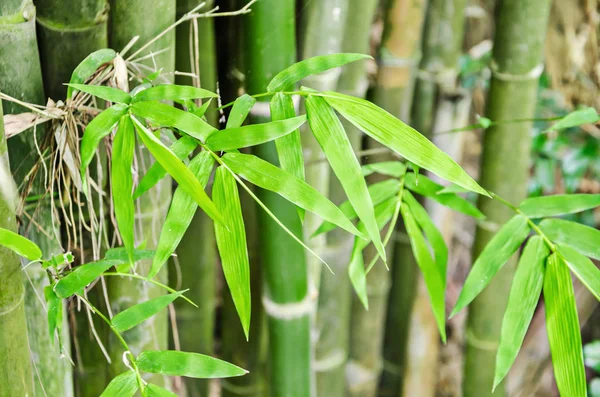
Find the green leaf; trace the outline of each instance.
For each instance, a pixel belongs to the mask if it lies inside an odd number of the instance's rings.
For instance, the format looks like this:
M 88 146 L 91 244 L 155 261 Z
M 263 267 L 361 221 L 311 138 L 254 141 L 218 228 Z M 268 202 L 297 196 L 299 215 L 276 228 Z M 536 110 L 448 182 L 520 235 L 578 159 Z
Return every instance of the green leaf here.
M 436 322 L 443 342 L 446 343 L 445 318 L 445 300 L 444 296 L 445 290 L 445 281 L 440 275 L 439 268 L 432 257 L 422 232 L 417 223 L 412 213 L 404 204 L 401 208 L 402 217 L 410 240 L 413 253 L 421 271 L 430 297 L 430 301 Z
M 217 167 L 213 189 L 213 198 L 218 209 L 224 216 L 225 222 L 221 225 L 215 223 L 215 235 L 224 275 L 230 290 L 231 295 L 247 339 L 249 338 L 249 332 L 251 312 L 250 277 L 248 252 L 246 242 L 246 234 L 237 185 L 233 175 L 223 167 Z
M 51 341 L 54 342 L 54 338 L 55 330 L 59 330 L 59 337 L 62 324 L 63 314 L 63 305 L 62 300 L 58 297 L 54 291 L 52 286 L 49 285 L 44 287 L 44 292 L 45 300 L 47 304 L 47 310 L 48 330 Z
M 127 113 L 127 106 L 122 104 L 116 104 L 103 111 L 92 120 L 86 127 L 80 145 L 81 169 L 82 175 L 85 176 L 85 172 L 90 163 L 101 140 L 110 133 L 115 124 L 118 122 L 121 117 Z
M 133 264 L 134 236 L 134 203 L 132 195 L 133 185 L 133 180 L 132 169 L 135 146 L 135 133 L 129 115 L 123 115 L 120 120 L 118 130 L 113 142 L 113 147 L 111 165 L 111 179 L 112 197 L 117 225 L 120 234 L 128 254 L 129 262 Z
M 230 112 L 226 125 L 226 129 L 236 128 L 241 126 L 245 120 L 249 113 L 252 108 L 256 102 L 256 99 L 251 97 L 247 94 L 244 94 L 236 99 Z
M 131 110 L 135 115 L 143 118 L 157 125 L 167 127 L 176 128 L 186 134 L 204 142 L 210 134 L 217 130 L 197 116 L 192 113 L 183 111 L 174 107 L 157 102 L 138 102 L 131 105 Z
M 146 391 L 148 397 L 177 397 L 177 395 L 163 388 L 153 384 L 148 384 L 146 387 L 145 391 Z
M 283 120 L 260 124 L 254 124 L 246 126 L 216 131 L 207 138 L 206 143 L 209 148 L 214 151 L 221 151 L 237 149 L 257 145 L 268 142 L 286 135 L 298 129 L 306 120 L 306 116 L 301 116 Z
M 600 116 L 595 109 L 591 107 L 581 109 L 577 110 L 570 113 L 565 116 L 556 123 L 547 129 L 545 132 L 556 131 L 581 125 L 586 124 L 592 124 L 596 123 L 600 120 Z
M 131 96 L 126 92 L 116 88 L 105 86 L 96 85 L 80 84 L 68 84 L 68 86 L 79 91 L 81 91 L 108 101 L 116 103 L 129 104 L 131 100 Z
M 489 283 L 493 277 L 518 249 L 529 233 L 530 229 L 527 218 L 521 215 L 516 215 L 500 228 L 496 234 L 489 242 L 476 260 L 465 282 L 455 307 L 450 315 L 452 317 L 469 304 Z
M 79 292 L 103 273 L 111 267 L 119 265 L 124 262 L 117 260 L 99 260 L 99 261 L 88 263 L 77 267 L 56 283 L 54 290 L 59 298 L 67 298 Z
M 158 244 L 151 268 L 148 277 L 151 278 L 157 274 L 164 264 L 176 249 L 192 221 L 197 209 L 196 201 L 179 186 L 174 192 L 169 210 L 163 226 L 161 230 Z M 192 159 L 189 165 L 189 170 L 198 180 L 203 188 L 205 188 L 214 166 L 214 159 L 209 151 L 202 151 Z
M 281 91 L 307 77 L 311 75 L 321 73 L 330 69 L 342 66 L 355 61 L 363 59 L 372 59 L 370 56 L 362 54 L 346 53 L 341 53 L 337 54 L 333 54 L 313 57 L 296 63 L 280 72 L 271 80 L 267 87 L 267 92 Z
M 377 207 L 377 205 L 394 196 L 400 191 L 400 181 L 393 179 L 389 179 L 384 181 L 375 183 L 367 187 L 374 206 Z M 339 206 L 339 208 L 348 219 L 352 221 L 357 218 L 357 215 L 349 201 L 344 201 Z M 317 229 L 311 236 L 312 237 L 316 236 L 322 233 L 328 232 L 336 228 L 335 224 L 325 221 Z
M 386 262 L 386 253 L 378 230 L 371 198 L 369 194 L 365 179 L 362 175 L 359 163 L 348 138 L 340 121 L 332 109 L 323 98 L 309 95 L 305 102 L 307 114 L 311 130 L 322 149 L 359 218 L 365 225 L 368 234 L 381 258 Z
M 527 216 L 531 218 L 537 218 L 562 215 L 579 212 L 600 206 L 600 194 L 572 194 L 570 195 L 555 195 L 529 198 L 525 200 L 519 205 L 519 209 Z
M 227 362 L 208 356 L 200 354 L 177 351 L 144 351 L 137 358 L 136 363 L 139 369 L 144 372 L 175 376 L 182 376 L 196 378 L 224 378 L 245 375 L 248 371 Z
M 205 213 L 214 220 L 218 222 L 223 222 L 223 218 L 207 195 L 199 181 L 189 169 L 157 138 L 138 121 L 133 119 L 140 137 L 144 144 L 156 159 L 163 167 L 178 183 L 182 190 L 194 198 L 196 202 Z
M 367 101 L 349 96 L 327 91 L 324 95 L 327 102 L 358 128 L 374 139 L 391 149 L 413 163 L 449 181 L 475 192 L 488 196 L 488 192 L 477 184 L 456 162 L 420 133 L 404 123 L 386 111 Z
M 559 251 L 563 256 L 568 266 L 577 277 L 599 301 L 600 299 L 600 269 L 588 258 L 566 245 L 559 245 Z
M 114 378 L 112 380 L 107 387 L 99 397 L 132 397 L 138 389 L 137 378 L 135 372 L 130 370 L 126 372 L 122 373 Z
M 362 166 L 362 173 L 365 177 L 370 175 L 374 173 L 377 173 L 397 178 L 399 178 L 405 174 L 407 169 L 405 165 L 401 162 L 397 161 L 389 161 L 385 162 L 381 162 L 368 164 Z
M 600 260 L 600 230 L 574 222 L 560 219 L 545 219 L 540 223 L 540 227 L 550 240 L 570 247 L 589 257 Z
M 226 153 L 222 158 L 223 162 L 236 174 L 253 184 L 267 190 L 275 192 L 289 201 L 306 210 L 313 212 L 328 221 L 352 233 L 360 236 L 360 234 L 349 219 L 345 216 L 339 208 L 315 189 L 302 180 L 255 156 L 238 153 Z
M 148 191 L 166 176 L 167 172 L 158 162 L 154 162 L 148 170 L 136 188 L 133 195 L 134 200 L 138 198 L 143 194 Z M 187 158 L 189 154 L 193 152 L 198 145 L 198 142 L 193 138 L 189 136 L 183 136 L 171 145 L 170 149 L 178 159 L 183 160 Z
M 24 237 L 23 237 L 16 233 L 0 227 L 0 245 L 10 249 L 20 256 L 21 256 L 31 261 L 42 259 L 42 250 L 33 242 Z
M 192 113 L 198 117 L 202 118 L 208 109 L 211 104 L 212 100 L 212 98 L 207 100 L 201 105 L 201 106 L 191 111 Z M 193 105 L 193 101 L 188 101 L 191 102 Z
M 75 84 L 84 83 L 90 76 L 96 72 L 98 68 L 104 64 L 112 61 L 116 56 L 116 52 L 111 49 L 100 49 L 90 54 L 82 61 L 79 64 L 74 70 L 71 76 L 70 83 Z M 67 89 L 67 99 L 71 99 L 75 91 L 70 85 Z
M 166 307 L 185 292 L 188 290 L 160 296 L 135 305 L 124 310 L 115 315 L 111 321 L 113 326 L 117 332 L 121 333 L 135 327 L 159 312 Z
M 567 267 L 558 254 L 554 253 L 547 260 L 543 289 L 546 319 L 546 325 L 557 386 L 561 396 L 586 397 L 586 382 L 583 358 L 582 343 L 573 287 L 571 277 Z
M 169 84 L 167 85 L 160 85 L 145 89 L 136 93 L 133 98 L 132 102 L 134 103 L 146 101 L 182 101 L 203 98 L 216 98 L 218 94 L 216 94 L 204 89 L 191 86 Z
M 443 187 L 430 179 L 423 175 L 416 176 L 414 173 L 407 173 L 405 176 L 405 186 L 412 191 L 419 194 L 430 198 L 447 207 L 478 219 L 485 219 L 485 215 L 478 210 L 472 203 L 465 199 L 454 193 L 442 193 Z
M 493 390 L 497 387 L 509 371 L 521 347 L 541 294 L 544 281 L 545 264 L 550 252 L 541 237 L 535 236 L 529 240 L 524 249 L 516 270 L 501 328 L 500 342 L 496 357 L 496 364 Z

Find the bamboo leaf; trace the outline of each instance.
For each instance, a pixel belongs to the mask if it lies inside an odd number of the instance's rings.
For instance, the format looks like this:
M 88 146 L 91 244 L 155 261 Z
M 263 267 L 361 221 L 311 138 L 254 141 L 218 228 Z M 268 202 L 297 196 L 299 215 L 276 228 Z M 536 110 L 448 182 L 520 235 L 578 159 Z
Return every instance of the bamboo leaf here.
M 159 241 L 157 245 L 156 251 L 148 277 L 151 278 L 157 274 L 164 264 L 176 249 L 192 221 L 197 209 L 196 201 L 179 186 L 174 192 L 169 210 L 163 226 L 160 233 Z M 202 187 L 206 187 L 214 165 L 214 159 L 209 151 L 202 151 L 192 159 L 189 165 L 189 169 L 192 174 L 196 176 Z
M 250 111 L 256 102 L 256 100 L 247 94 L 244 94 L 236 99 L 230 112 L 226 125 L 226 129 L 236 128 L 241 126 L 245 120 Z
M 245 375 L 247 371 L 227 362 L 208 356 L 200 354 L 177 351 L 144 351 L 137 358 L 136 363 L 139 369 L 144 372 L 175 376 L 183 376 L 195 378 L 224 378 Z
M 500 228 L 500 229 L 483 250 L 473 265 L 471 270 L 465 282 L 455 307 L 451 314 L 451 318 L 470 303 L 489 283 L 493 277 L 518 249 L 529 233 L 530 229 L 527 218 L 521 215 L 516 215 Z
M 192 113 L 198 117 L 202 118 L 205 114 L 211 104 L 212 100 L 212 98 L 205 101 L 204 102 L 201 106 L 191 111 L 191 113 Z M 187 108 L 191 108 L 193 104 L 193 101 L 187 101 L 191 103 L 189 107 Z
M 362 166 L 362 173 L 365 177 L 370 175 L 376 173 L 393 177 L 398 178 L 402 177 L 406 172 L 407 168 L 402 162 L 396 161 L 388 161 L 386 162 L 381 162 L 368 164 Z
M 597 112 L 593 107 L 587 107 L 587 108 L 576 110 L 568 114 L 562 118 L 556 123 L 550 127 L 546 130 L 544 132 L 556 131 L 581 125 L 586 124 L 594 124 L 600 121 L 600 116 Z
M 136 119 L 132 119 L 134 122 L 139 135 L 144 144 L 156 159 L 163 167 L 178 183 L 182 190 L 194 198 L 196 202 L 209 217 L 218 222 L 223 222 L 223 218 L 207 195 L 199 181 L 181 161 L 157 138 L 150 132 Z
M 291 86 L 308 76 L 326 71 L 333 68 L 340 67 L 349 63 L 363 59 L 372 59 L 370 56 L 362 54 L 346 53 L 340 53 L 313 57 L 296 63 L 280 72 L 271 80 L 267 87 L 268 92 L 282 91 L 287 87 Z
M 221 151 L 237 149 L 257 145 L 268 142 L 286 135 L 298 129 L 306 120 L 306 116 L 301 116 L 283 120 L 260 124 L 254 124 L 246 126 L 222 130 L 214 132 L 207 138 L 206 143 L 209 148 L 214 151 Z
M 20 256 L 32 261 L 41 259 L 42 255 L 41 249 L 32 241 L 16 233 L 0 227 L 0 245 L 10 249 Z
M 108 101 L 116 103 L 129 104 L 131 101 L 131 96 L 126 92 L 116 88 L 105 86 L 96 85 L 80 84 L 72 84 L 67 85 L 72 88 L 89 94 Z
M 110 133 L 115 124 L 118 122 L 121 117 L 127 113 L 127 106 L 122 104 L 116 104 L 103 111 L 92 120 L 86 127 L 80 145 L 81 168 L 82 176 L 85 176 L 85 172 L 90 163 L 101 140 Z
M 424 237 L 412 213 L 407 206 L 403 205 L 401 208 L 401 212 L 408 235 L 411 243 L 411 247 L 416 260 L 423 275 L 430 299 L 433 313 L 443 342 L 446 343 L 445 318 L 445 302 L 444 298 L 445 288 L 445 280 L 440 276 L 439 269 L 432 257 Z
M 561 396 L 586 397 L 586 383 L 582 347 L 582 343 L 572 281 L 567 267 L 558 254 L 554 253 L 547 260 L 543 289 L 546 318 L 546 324 L 555 378 Z
M 145 389 L 148 397 L 177 397 L 177 395 L 159 386 L 152 384 L 148 384 Z
M 67 298 L 79 292 L 103 273 L 110 268 L 123 263 L 123 262 L 116 260 L 98 260 L 100 261 L 93 262 L 79 266 L 58 281 L 55 286 L 54 290 L 59 298 Z
M 246 242 L 246 234 L 237 185 L 233 176 L 223 167 L 218 167 L 216 173 L 213 188 L 213 198 L 218 209 L 223 215 L 226 222 L 221 225 L 215 223 L 215 235 L 224 275 L 230 290 L 231 295 L 247 339 L 249 338 L 249 332 L 251 312 L 250 276 L 248 252 Z
M 154 162 L 148 170 L 136 188 L 133 195 L 134 200 L 138 198 L 143 194 L 148 191 L 166 176 L 167 172 L 158 162 Z M 198 142 L 190 136 L 183 136 L 171 145 L 170 149 L 178 159 L 183 160 L 187 158 L 190 153 L 198 146 Z
M 541 294 L 544 281 L 545 264 L 550 252 L 541 237 L 535 236 L 529 240 L 524 249 L 515 274 L 501 328 L 500 341 L 496 357 L 496 365 L 493 390 L 497 387 L 509 371 L 521 347 Z
M 346 217 L 338 207 L 315 189 L 302 180 L 255 156 L 238 153 L 226 153 L 222 158 L 223 162 L 236 174 L 253 184 L 262 188 L 276 193 L 305 210 L 313 212 L 328 221 L 354 234 L 361 236 L 350 220 Z
M 590 291 L 599 301 L 600 299 L 600 269 L 588 258 L 566 245 L 559 245 L 559 251 L 563 256 L 568 266 L 577 277 Z
M 115 315 L 111 321 L 113 326 L 117 332 L 121 333 L 135 327 L 159 312 L 166 307 L 187 290 L 174 293 L 163 295 L 135 305 L 124 310 Z
M 133 180 L 132 169 L 135 146 L 135 135 L 129 115 L 123 115 L 120 120 L 118 130 L 113 142 L 113 152 L 111 163 L 111 179 L 112 197 L 117 225 L 125 248 L 128 254 L 129 262 L 133 264 L 134 236 L 134 203 L 132 195 L 133 185 Z
M 74 70 L 71 76 L 70 83 L 75 84 L 84 83 L 92 74 L 96 72 L 98 68 L 104 64 L 112 61 L 116 56 L 116 52 L 111 49 L 100 49 L 90 54 L 82 61 L 79 64 Z M 75 91 L 72 87 L 68 86 L 66 99 L 71 99 Z
M 181 101 L 205 98 L 216 98 L 217 94 L 204 89 L 191 86 L 169 84 L 167 85 L 160 85 L 145 89 L 136 93 L 132 100 L 133 103 L 147 101 Z
M 197 116 L 192 113 L 183 111 L 174 107 L 157 102 L 138 102 L 131 105 L 131 110 L 135 115 L 143 118 L 157 125 L 167 127 L 176 128 L 182 132 L 199 140 L 204 142 L 210 134 L 217 130 Z
M 44 287 L 44 293 L 45 299 L 47 306 L 47 310 L 48 330 L 51 341 L 54 342 L 54 332 L 58 329 L 60 336 L 60 331 L 62 323 L 63 315 L 63 307 L 62 300 L 58 297 L 54 291 L 52 286 L 49 285 Z
M 131 397 L 135 394 L 138 389 L 137 378 L 135 372 L 130 370 L 119 375 L 112 379 L 107 387 L 99 397 Z
M 555 195 L 529 198 L 525 200 L 519 205 L 519 209 L 527 216 L 531 218 L 537 218 L 555 216 L 569 214 L 579 212 L 600 206 L 600 194 L 573 194 L 569 195 Z
M 540 223 L 540 227 L 545 234 L 553 241 L 570 247 L 589 257 L 600 260 L 600 231 L 591 227 L 574 222 L 560 219 L 545 219 Z
M 407 173 L 405 176 L 405 186 L 412 191 L 419 194 L 430 198 L 447 207 L 478 219 L 485 219 L 485 215 L 478 210 L 472 203 L 465 199 L 454 193 L 441 193 L 445 188 L 423 175 L 416 175 L 413 173 Z
M 451 158 L 420 133 L 404 123 L 386 111 L 367 101 L 349 96 L 327 91 L 324 95 L 327 102 L 358 128 L 374 139 L 391 149 L 413 163 L 449 181 L 475 192 L 489 196 L 486 190 L 481 187 Z
M 305 102 L 310 127 L 312 132 L 322 149 L 359 218 L 365 225 L 368 234 L 381 258 L 386 262 L 386 253 L 377 226 L 371 198 L 369 194 L 365 179 L 362 175 L 359 163 L 341 123 L 332 109 L 323 98 L 309 95 Z

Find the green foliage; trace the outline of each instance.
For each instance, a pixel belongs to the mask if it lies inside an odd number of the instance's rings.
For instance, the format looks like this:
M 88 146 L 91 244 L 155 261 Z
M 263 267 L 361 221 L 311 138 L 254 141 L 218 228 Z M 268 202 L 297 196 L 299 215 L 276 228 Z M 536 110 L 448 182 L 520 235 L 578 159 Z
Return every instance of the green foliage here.
M 87 56 L 73 71 L 70 81 L 71 84 L 82 84 L 103 65 L 114 60 L 116 56 L 116 52 L 111 49 L 100 49 Z M 76 92 L 70 84 L 67 90 L 67 99 L 71 99 Z
M 23 237 L 16 233 L 0 227 L 0 245 L 1 245 L 12 250 L 19 255 L 26 258 L 31 261 L 41 260 L 42 255 L 42 251 L 36 244 L 24 237 Z
M 171 85 L 160 85 L 152 87 L 137 92 L 131 102 L 158 101 L 174 101 L 183 102 L 188 100 L 208 98 L 214 98 L 218 96 L 216 94 L 204 89 L 191 86 Z
M 136 364 L 140 371 L 145 372 L 174 376 L 181 376 L 197 378 L 224 378 L 244 375 L 248 372 L 234 365 L 228 363 L 205 355 L 176 351 L 147 351 L 140 354 L 136 360 Z
M 117 332 L 121 333 L 134 327 L 153 316 L 166 307 L 186 291 L 180 291 L 180 292 L 163 295 L 135 305 L 124 310 L 115 315 L 111 321 L 114 328 Z
M 138 389 L 138 386 L 136 374 L 134 371 L 128 371 L 118 375 L 111 381 L 107 387 L 99 397 L 132 397 Z

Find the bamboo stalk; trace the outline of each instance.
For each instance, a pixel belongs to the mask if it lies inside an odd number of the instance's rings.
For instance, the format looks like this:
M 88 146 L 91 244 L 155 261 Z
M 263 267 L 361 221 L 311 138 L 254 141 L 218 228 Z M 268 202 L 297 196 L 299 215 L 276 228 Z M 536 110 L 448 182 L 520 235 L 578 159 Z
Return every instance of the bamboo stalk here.
M 37 27 L 45 91 L 46 95 L 56 100 L 65 98 L 67 87 L 62 84 L 69 82 L 73 70 L 88 54 L 96 50 L 107 46 L 107 30 L 108 8 L 107 0 L 41 0 L 36 2 L 37 10 Z
M 550 5 L 550 1 L 544 0 L 532 1 L 512 0 L 501 2 L 497 17 L 497 28 L 492 59 L 492 79 L 486 116 L 493 120 L 531 118 L 534 114 L 537 95 L 538 79 L 542 69 L 541 58 Z M 505 394 L 504 383 L 497 386 L 495 394 L 490 393 L 494 375 L 494 365 L 502 318 L 499 314 L 504 312 L 516 263 L 513 258 L 469 307 L 469 314 L 467 322 L 467 339 L 464 386 L 464 396 L 469 397 L 501 396 Z M 490 128 L 485 132 L 480 183 L 513 203 L 518 203 L 526 196 L 531 140 L 530 135 L 531 123 L 523 123 L 516 125 L 498 125 Z M 503 224 L 512 216 L 511 210 L 495 201 L 480 198 L 479 207 L 490 223 Z M 478 227 L 476 234 L 473 251 L 476 258 L 495 233 Z
M 0 24 L 0 40 L 3 44 L 3 48 L 0 52 L 0 68 L 4 71 L 0 77 L 0 90 L 23 101 L 39 104 L 43 103 L 43 86 L 35 30 L 35 9 L 30 1 L 22 4 L 13 4 L 12 15 L 0 15 L 12 23 Z M 36 395 L 59 395 L 68 397 L 73 395 L 71 363 L 66 359 L 60 359 L 61 355 L 58 344 L 48 333 L 48 325 L 45 304 L 43 300 L 45 286 L 49 284 L 45 271 L 38 265 L 31 265 L 26 270 L 27 279 L 25 283 L 25 303 L 28 332 L 32 361 L 35 370 L 34 387 Z M 31 189 L 28 194 L 42 196 L 42 199 L 30 203 L 24 209 L 34 222 L 23 215 L 20 226 L 20 233 L 28 237 L 40 246 L 46 258 L 61 252 L 58 224 L 53 215 L 44 182 L 48 175 L 44 175 L 43 166 L 32 181 L 28 174 L 40 158 L 36 151 L 36 142 L 41 145 L 46 136 L 44 129 L 39 125 L 35 130 L 31 129 L 10 140 L 9 151 L 13 166 L 15 179 L 18 184 L 28 188 L 31 182 Z M 64 342 L 64 355 L 69 356 L 69 336 L 68 327 L 65 322 L 61 335 Z M 8 103 L 5 110 L 9 114 L 20 113 L 25 109 L 13 103 Z
M 139 39 L 130 51 L 135 51 L 166 28 L 175 22 L 175 0 L 111 0 L 110 46 L 120 51 L 135 36 L 140 35 Z M 136 245 L 146 241 L 146 248 L 155 248 L 171 197 L 171 178 L 165 178 L 136 202 L 135 218 L 136 232 Z M 135 355 L 144 350 L 163 350 L 168 348 L 168 328 L 167 313 L 163 311 L 141 325 L 125 333 L 124 337 Z M 142 287 L 134 280 L 116 277 L 110 280 L 109 293 L 111 300 L 111 309 L 113 314 L 135 304 L 163 294 L 161 289 L 146 282 Z M 175 31 L 170 31 L 150 46 L 148 52 L 157 54 L 142 62 L 154 69 L 162 69 L 163 74 L 171 72 L 175 69 Z M 122 349 L 115 339 L 111 339 L 109 348 L 113 362 L 110 368 L 111 377 L 127 369 L 121 359 Z M 140 145 L 136 150 L 138 172 L 143 175 L 154 160 L 147 150 Z M 137 273 L 147 274 L 151 264 L 143 261 L 138 264 Z M 166 384 L 168 380 L 158 374 L 149 377 L 153 383 Z M 164 267 L 157 277 L 160 282 L 167 283 L 167 268 Z M 164 49 L 168 49 L 160 53 L 156 52 Z M 173 78 L 167 75 L 167 81 Z M 142 52 L 140 56 L 148 55 Z
M 263 210 L 258 209 L 259 241 L 264 282 L 263 301 L 267 315 L 269 350 L 269 392 L 271 396 L 311 396 L 310 356 L 310 319 L 312 306 L 308 291 L 308 274 L 304 249 L 277 225 Z M 247 87 L 250 94 L 264 92 L 271 77 L 295 61 L 295 2 L 291 0 L 263 0 L 254 4 L 251 13 L 244 17 L 246 25 L 246 43 Z M 302 239 L 302 225 L 295 206 L 273 192 L 259 191 L 258 196 L 281 222 L 298 237 Z M 257 146 L 256 154 L 268 161 L 278 164 L 274 143 Z M 257 102 L 251 114 L 254 122 L 264 120 L 268 114 L 267 102 Z
M 354 237 L 337 228 L 327 235 L 327 244 L 324 255 L 335 274 L 328 272 L 322 272 L 320 282 L 315 334 L 317 335 L 314 366 L 316 373 L 317 396 L 341 397 L 346 395 L 346 364 L 348 355 L 351 300 L 351 289 L 347 271 L 349 257 Z M 369 38 L 372 22 L 377 4 L 375 0 L 364 1 L 360 0 L 348 0 L 348 8 L 342 45 L 342 52 L 369 53 Z M 368 86 L 367 75 L 367 61 L 358 61 L 344 67 L 338 81 L 337 91 L 359 97 L 364 97 Z M 360 151 L 362 144 L 362 133 L 350 123 L 341 118 L 343 125 L 355 151 Z M 330 178 L 329 183 L 330 198 L 336 203 L 344 201 L 346 196 L 337 178 Z

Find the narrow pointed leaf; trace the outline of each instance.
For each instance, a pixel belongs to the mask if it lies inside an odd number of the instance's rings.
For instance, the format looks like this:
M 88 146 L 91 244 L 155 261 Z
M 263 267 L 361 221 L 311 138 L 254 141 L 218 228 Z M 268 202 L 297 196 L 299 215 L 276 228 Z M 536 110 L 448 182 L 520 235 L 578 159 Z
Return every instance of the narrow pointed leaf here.
M 556 253 L 550 256 L 547 261 L 543 290 L 545 306 L 546 324 L 556 382 L 561 396 L 586 397 L 586 382 L 580 329 L 571 276 L 565 263 L 561 259 Z
M 162 310 L 185 292 L 184 290 L 179 292 L 163 295 L 135 305 L 124 310 L 115 315 L 111 321 L 113 326 L 117 332 L 121 333 L 130 329 L 140 324 Z
M 267 87 L 268 92 L 282 91 L 287 87 L 291 86 L 308 76 L 315 74 L 321 73 L 330 69 L 342 66 L 349 63 L 362 59 L 371 58 L 370 56 L 362 54 L 348 53 L 341 53 L 337 54 L 333 54 L 313 57 L 296 63 L 280 72 L 271 80 Z
M 561 219 L 545 219 L 540 223 L 540 227 L 550 240 L 568 246 L 593 259 L 600 260 L 600 230 L 574 222 Z
M 107 387 L 102 393 L 99 397 L 131 397 L 135 394 L 138 389 L 137 379 L 135 371 L 127 371 L 113 378 Z
M 111 49 L 100 49 L 90 54 L 82 61 L 79 64 L 74 70 L 71 76 L 70 83 L 75 84 L 80 84 L 85 82 L 90 76 L 96 72 L 98 68 L 104 64 L 112 61 L 116 56 L 116 52 Z M 71 99 L 75 91 L 70 85 L 67 89 L 67 99 Z
M 381 162 L 368 164 L 361 167 L 363 176 L 367 176 L 376 173 L 393 177 L 399 178 L 405 174 L 407 169 L 403 163 L 399 161 L 389 161 L 385 162 Z
M 44 287 L 44 293 L 47 309 L 48 330 L 51 341 L 54 342 L 54 336 L 55 330 L 59 329 L 59 336 L 62 323 L 63 317 L 63 304 L 61 299 L 57 296 L 52 287 L 49 285 Z
M 381 258 L 386 262 L 386 255 L 376 222 L 371 198 L 369 194 L 365 179 L 362 175 L 359 163 L 348 138 L 340 121 L 332 109 L 323 98 L 309 95 L 305 103 L 310 127 L 312 132 L 322 149 L 360 220 L 364 223 L 367 232 Z
M 204 102 L 201 106 L 191 111 L 194 115 L 201 118 L 203 117 L 210 106 L 212 101 L 212 98 L 205 101 Z M 190 109 L 193 107 L 191 105 L 187 107 Z M 193 104 L 193 101 L 187 101 L 190 102 Z
M 253 146 L 268 142 L 286 135 L 298 129 L 306 120 L 306 116 L 303 115 L 298 117 L 277 121 L 260 124 L 254 124 L 246 126 L 216 131 L 207 138 L 206 143 L 209 148 L 214 151 L 221 151 L 237 149 Z
M 10 249 L 19 255 L 31 261 L 42 259 L 42 251 L 34 242 L 16 233 L 0 227 L 0 245 Z
M 110 268 L 123 263 L 122 261 L 114 260 L 99 260 L 99 261 L 88 263 L 77 267 L 63 278 L 56 283 L 54 290 L 59 298 L 67 298 L 79 292 L 103 273 Z
M 224 378 L 245 375 L 247 371 L 227 362 L 208 356 L 200 354 L 177 351 L 144 351 L 137 358 L 136 363 L 140 371 L 144 372 L 175 376 L 182 376 L 196 378 Z
M 451 158 L 420 133 L 379 107 L 365 100 L 341 94 L 330 92 L 324 93 L 327 102 L 358 128 L 374 139 L 391 149 L 413 163 L 449 181 L 475 192 L 488 196 L 487 191 L 480 186 Z
M 528 224 L 527 218 L 521 215 L 516 215 L 505 224 L 500 229 L 483 250 L 473 265 L 471 270 L 465 282 L 455 307 L 452 312 L 451 317 L 456 314 L 470 303 L 489 283 L 493 277 L 518 249 L 530 232 L 530 228 Z
M 580 109 L 572 112 L 568 114 L 561 119 L 550 127 L 544 132 L 556 131 L 581 125 L 586 124 L 592 124 L 596 123 L 600 121 L 600 116 L 594 108 L 588 107 L 589 108 Z
M 197 205 L 194 199 L 179 186 L 174 193 L 168 213 L 161 231 L 156 251 L 148 277 L 152 278 L 158 273 L 164 264 L 176 249 L 192 221 L 197 209 Z M 202 151 L 190 162 L 189 167 L 190 172 L 196 176 L 202 187 L 206 187 L 214 165 L 214 160 L 209 151 Z
M 128 104 L 131 102 L 131 96 L 126 92 L 116 88 L 105 86 L 94 85 L 80 84 L 73 84 L 71 83 L 67 86 L 76 90 L 81 91 L 105 100 L 110 102 Z
M 189 169 L 157 138 L 135 119 L 133 119 L 140 137 L 144 144 L 155 158 L 172 177 L 176 180 L 183 191 L 193 197 L 196 202 L 209 217 L 218 222 L 223 222 L 223 218 L 207 195 L 199 181 Z
M 135 94 L 132 101 L 133 103 L 147 101 L 181 101 L 205 98 L 216 98 L 217 94 L 204 89 L 191 86 L 187 86 L 170 84 L 168 85 L 160 85 L 145 89 Z
M 110 133 L 112 129 L 122 116 L 127 113 L 127 105 L 117 104 L 110 107 L 99 114 L 89 123 L 85 129 L 80 145 L 81 169 L 82 175 L 85 175 L 85 172 L 91 161 L 101 140 Z
M 493 389 L 497 387 L 507 374 L 519 352 L 540 297 L 544 280 L 545 264 L 550 252 L 541 237 L 535 236 L 529 240 L 524 249 L 516 270 L 501 328 L 500 341 L 496 357 L 496 365 Z
M 360 236 L 360 234 L 349 219 L 345 216 L 339 208 L 315 189 L 302 180 L 255 156 L 238 153 L 227 153 L 222 157 L 222 161 L 236 174 L 253 184 L 267 190 L 275 192 L 305 210 L 313 212 L 328 221 L 352 233 Z
M 577 277 L 589 290 L 600 302 L 600 269 L 588 258 L 581 254 L 576 250 L 565 245 L 559 245 L 559 251 L 563 256 L 568 266 Z
M 154 162 L 139 183 L 133 194 L 133 198 L 136 199 L 156 185 L 161 180 L 166 176 L 167 172 L 158 162 Z M 183 136 L 175 142 L 169 148 L 178 159 L 183 160 L 198 146 L 198 142 L 190 136 Z
M 204 142 L 208 136 L 216 130 L 216 129 L 197 116 L 192 113 L 183 111 L 174 107 L 157 102 L 138 102 L 131 105 L 131 110 L 135 115 L 143 118 L 157 125 L 167 127 L 176 128 L 182 132 L 199 140 Z
M 256 99 L 251 97 L 247 94 L 244 94 L 236 99 L 228 117 L 226 125 L 226 129 L 236 128 L 241 126 L 245 120 L 249 113 L 252 108 L 256 102 Z
M 159 386 L 152 384 L 148 384 L 145 389 L 147 394 L 147 397 L 177 397 L 177 395 Z
M 556 216 L 580 212 L 600 206 L 600 194 L 573 194 L 571 195 L 555 195 L 529 198 L 525 200 L 519 205 L 519 209 L 527 216 L 531 218 L 536 218 Z
M 223 225 L 215 223 L 215 234 L 224 275 L 228 285 L 245 334 L 248 340 L 251 314 L 250 276 L 248 255 L 245 229 L 236 181 L 229 171 L 222 167 L 218 167 L 216 173 L 213 188 L 213 198 L 218 209 L 222 213 L 225 220 Z

